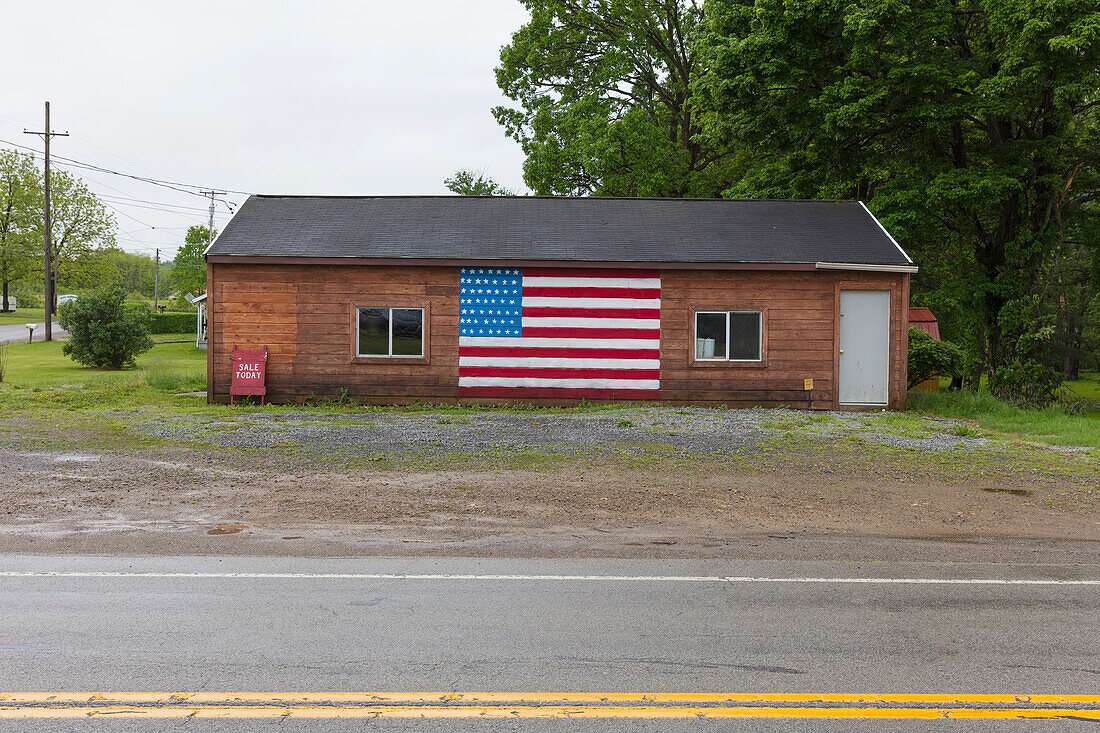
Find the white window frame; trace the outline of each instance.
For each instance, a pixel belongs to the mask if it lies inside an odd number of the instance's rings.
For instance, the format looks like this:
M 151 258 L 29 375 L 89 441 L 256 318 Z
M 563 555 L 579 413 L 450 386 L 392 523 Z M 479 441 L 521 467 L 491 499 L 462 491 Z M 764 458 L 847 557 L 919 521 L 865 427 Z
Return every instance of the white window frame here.
M 721 357 L 699 357 L 696 351 L 695 362 L 718 362 L 755 363 L 763 361 L 763 310 L 730 310 L 726 311 L 716 310 L 704 311 L 695 311 L 693 348 L 697 348 L 698 334 L 698 315 L 725 315 L 725 355 Z M 731 338 L 731 314 L 756 314 L 758 322 L 758 338 L 757 357 L 752 359 L 733 359 L 729 358 Z
M 357 358 L 378 358 L 421 359 L 425 357 L 425 327 L 424 323 L 425 311 L 423 307 L 390 306 L 385 307 L 379 306 L 356 306 L 355 331 L 356 335 L 355 352 Z M 419 354 L 393 354 L 393 317 L 391 312 L 395 310 L 402 310 L 419 311 L 421 319 L 421 348 Z M 360 351 L 360 332 L 359 321 L 361 310 L 378 310 L 387 312 L 388 334 L 388 354 L 365 354 Z

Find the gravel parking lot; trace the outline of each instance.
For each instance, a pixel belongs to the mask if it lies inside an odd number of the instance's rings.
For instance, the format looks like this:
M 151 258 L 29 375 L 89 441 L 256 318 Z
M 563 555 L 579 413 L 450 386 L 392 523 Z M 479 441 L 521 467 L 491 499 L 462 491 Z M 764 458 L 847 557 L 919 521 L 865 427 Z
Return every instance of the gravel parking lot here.
M 814 412 L 780 409 L 630 408 L 589 412 L 492 412 L 370 413 L 334 416 L 288 413 L 246 413 L 229 421 L 210 420 L 201 424 L 197 439 L 222 447 L 268 449 L 304 444 L 315 449 L 371 456 L 384 455 L 472 453 L 503 449 L 565 448 L 579 452 L 649 450 L 657 446 L 696 454 L 748 450 L 766 441 L 793 436 L 827 439 L 855 437 L 872 443 L 929 452 L 978 448 L 990 443 L 986 438 L 955 433 L 957 423 L 895 413 Z M 155 436 L 179 439 L 196 438 L 194 425 L 143 424 Z

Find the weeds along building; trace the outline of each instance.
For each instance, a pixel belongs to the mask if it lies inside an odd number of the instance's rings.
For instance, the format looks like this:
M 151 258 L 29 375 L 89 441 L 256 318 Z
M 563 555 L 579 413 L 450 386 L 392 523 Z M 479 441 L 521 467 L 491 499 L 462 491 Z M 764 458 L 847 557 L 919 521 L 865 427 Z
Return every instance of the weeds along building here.
M 208 393 L 212 401 L 228 399 L 232 348 L 268 348 L 267 398 L 284 401 L 343 394 L 370 403 L 625 400 L 828 408 L 905 407 L 909 282 L 915 264 L 860 202 L 836 201 L 481 197 L 366 197 L 252 196 L 208 249 Z

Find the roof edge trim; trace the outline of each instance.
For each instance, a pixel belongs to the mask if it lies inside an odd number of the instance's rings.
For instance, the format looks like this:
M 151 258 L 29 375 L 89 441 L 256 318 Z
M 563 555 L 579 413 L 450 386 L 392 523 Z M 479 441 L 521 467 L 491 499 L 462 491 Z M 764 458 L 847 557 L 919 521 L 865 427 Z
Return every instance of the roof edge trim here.
M 873 213 L 867 207 L 861 199 L 858 203 L 871 218 L 905 258 L 909 263 L 913 263 L 912 259 L 905 251 Z
M 919 268 L 915 265 L 864 264 L 853 263 L 816 262 L 815 268 L 821 270 L 841 270 L 858 271 L 881 272 L 904 273 L 913 274 L 917 273 Z
M 549 266 L 636 269 L 650 269 L 713 270 L 812 271 L 817 268 L 814 262 L 688 262 L 666 261 L 603 261 L 581 260 L 445 258 L 382 258 L 349 256 L 325 257 L 289 255 L 239 255 L 211 254 L 206 256 L 206 262 L 214 264 L 226 263 L 245 264 L 408 266 L 467 267 L 545 267 Z

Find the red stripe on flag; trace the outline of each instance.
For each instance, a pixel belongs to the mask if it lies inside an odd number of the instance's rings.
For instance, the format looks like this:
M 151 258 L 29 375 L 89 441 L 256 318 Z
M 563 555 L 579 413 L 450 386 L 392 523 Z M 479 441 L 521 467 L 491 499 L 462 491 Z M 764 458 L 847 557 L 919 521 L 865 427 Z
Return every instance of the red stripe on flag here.
M 657 270 L 650 270 L 587 268 L 522 268 L 524 277 L 561 277 L 624 278 L 659 278 L 661 273 Z
M 559 297 L 616 298 L 655 299 L 660 298 L 660 288 L 612 288 L 590 287 L 550 287 L 524 286 L 522 290 L 523 297 Z
M 549 347 L 545 348 L 525 346 L 459 346 L 459 356 L 520 357 L 594 358 L 635 358 L 660 359 L 660 349 L 628 349 Z
M 538 398 L 577 399 L 581 398 L 615 400 L 659 400 L 660 390 L 630 389 L 564 388 L 502 387 L 459 387 L 459 396 L 470 398 Z
M 533 367 L 474 367 L 466 366 L 459 368 L 459 377 L 505 377 L 607 379 L 660 379 L 660 369 L 619 369 L 585 368 Z
M 533 327 L 523 326 L 522 331 L 522 337 L 580 338 L 601 339 L 619 338 L 624 339 L 658 339 L 660 335 L 660 329 L 597 328 L 568 328 L 546 327 Z
M 526 317 L 589 317 L 622 318 L 660 319 L 660 309 L 639 308 L 635 309 L 609 308 L 600 308 L 536 307 L 525 307 L 522 314 Z

